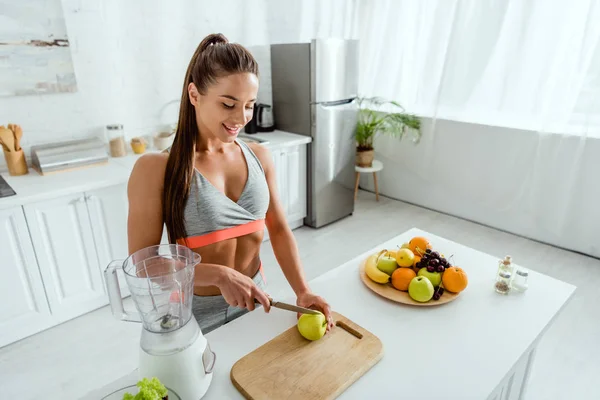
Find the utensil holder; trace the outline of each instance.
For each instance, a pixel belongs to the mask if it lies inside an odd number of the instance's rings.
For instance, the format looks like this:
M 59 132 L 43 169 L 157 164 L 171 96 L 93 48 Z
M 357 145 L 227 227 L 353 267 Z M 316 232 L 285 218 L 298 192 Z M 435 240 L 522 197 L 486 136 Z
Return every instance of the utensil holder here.
M 28 174 L 28 167 L 27 165 L 24 151 L 22 150 L 8 152 L 4 150 L 4 155 L 10 176 L 16 176 Z

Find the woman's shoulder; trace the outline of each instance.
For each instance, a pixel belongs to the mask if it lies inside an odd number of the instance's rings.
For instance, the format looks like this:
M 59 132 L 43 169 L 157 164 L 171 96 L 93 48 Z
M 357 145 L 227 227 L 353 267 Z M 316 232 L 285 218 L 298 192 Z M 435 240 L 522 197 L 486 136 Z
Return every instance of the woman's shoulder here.
M 130 180 L 136 181 L 138 180 L 146 182 L 154 182 L 159 183 L 162 185 L 168 160 L 169 154 L 165 152 L 159 153 L 150 153 L 142 155 L 136 162 L 131 173 Z
M 140 172 L 152 172 L 156 173 L 162 170 L 163 174 L 167 164 L 169 154 L 164 152 L 158 153 L 150 153 L 142 155 L 136 162 L 134 166 L 133 170 L 140 170 Z
M 271 153 L 269 149 L 263 145 L 256 143 L 246 143 L 247 147 L 253 152 L 256 157 L 260 162 L 263 168 L 264 169 L 268 168 L 272 162 L 272 158 Z

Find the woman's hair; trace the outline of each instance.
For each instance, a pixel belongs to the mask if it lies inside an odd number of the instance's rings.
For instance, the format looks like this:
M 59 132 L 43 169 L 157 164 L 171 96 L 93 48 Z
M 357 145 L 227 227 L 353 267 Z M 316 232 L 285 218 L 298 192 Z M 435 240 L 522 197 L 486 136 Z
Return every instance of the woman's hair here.
M 258 64 L 250 52 L 241 45 L 229 42 L 223 34 L 210 34 L 202 40 L 193 55 L 187 69 L 183 86 L 178 123 L 173 144 L 170 151 L 165 174 L 162 201 L 163 216 L 169 236 L 169 243 L 175 243 L 177 239 L 187 237 L 184 222 L 184 209 L 189 194 L 191 182 L 194 170 L 194 154 L 199 133 L 194 108 L 189 99 L 188 90 L 189 83 L 193 82 L 200 94 L 205 94 L 210 85 L 216 83 L 218 78 L 237 73 L 252 73 L 258 76 Z

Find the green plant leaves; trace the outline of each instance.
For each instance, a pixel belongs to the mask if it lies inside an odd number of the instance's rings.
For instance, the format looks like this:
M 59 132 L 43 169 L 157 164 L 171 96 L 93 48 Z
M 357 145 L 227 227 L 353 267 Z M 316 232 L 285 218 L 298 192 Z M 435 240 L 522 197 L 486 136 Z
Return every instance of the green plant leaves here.
M 380 97 L 373 97 L 369 98 L 361 97 L 358 100 L 359 113 L 357 127 L 355 135 L 357 146 L 360 150 L 369 150 L 373 148 L 373 141 L 376 136 L 381 133 L 386 134 L 402 139 L 408 128 L 414 130 L 416 134 L 420 137 L 420 132 L 421 122 L 419 118 L 413 115 L 404 112 L 405 110 L 398 102 L 386 100 Z M 370 107 L 378 108 L 387 104 L 392 105 L 400 109 L 400 112 L 384 112 L 368 108 Z

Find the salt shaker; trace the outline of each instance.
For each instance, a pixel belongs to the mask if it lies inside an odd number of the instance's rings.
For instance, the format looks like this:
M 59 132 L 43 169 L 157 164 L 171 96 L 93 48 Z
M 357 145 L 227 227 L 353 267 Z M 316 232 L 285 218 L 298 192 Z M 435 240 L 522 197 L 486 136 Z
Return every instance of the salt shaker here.
M 512 288 L 520 292 L 523 292 L 527 290 L 528 286 L 528 270 L 524 268 L 518 268 L 514 276 L 513 280 L 511 284 Z
M 512 274 L 508 271 L 504 270 L 500 270 L 498 273 L 495 284 L 495 289 L 497 293 L 504 294 L 509 294 L 511 287 L 511 282 Z

